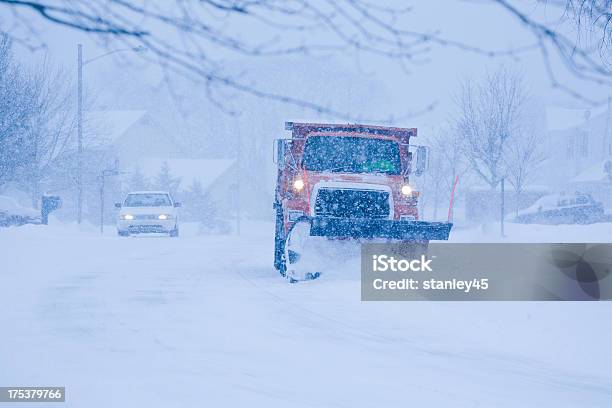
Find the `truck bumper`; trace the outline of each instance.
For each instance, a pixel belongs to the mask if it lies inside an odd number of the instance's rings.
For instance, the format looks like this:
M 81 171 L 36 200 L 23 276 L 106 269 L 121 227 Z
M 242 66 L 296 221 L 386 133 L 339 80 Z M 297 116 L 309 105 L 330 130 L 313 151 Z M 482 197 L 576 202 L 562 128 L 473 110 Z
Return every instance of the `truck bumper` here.
M 447 240 L 453 223 L 417 221 L 383 220 L 359 219 L 311 217 L 308 218 L 311 224 L 310 236 L 358 238 L 382 238 L 414 241 Z

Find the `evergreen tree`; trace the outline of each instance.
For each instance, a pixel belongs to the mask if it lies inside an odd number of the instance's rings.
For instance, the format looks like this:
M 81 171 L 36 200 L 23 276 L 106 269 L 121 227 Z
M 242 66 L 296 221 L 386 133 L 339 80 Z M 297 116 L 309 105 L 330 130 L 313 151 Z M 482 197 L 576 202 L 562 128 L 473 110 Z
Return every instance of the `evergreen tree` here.
M 204 190 L 202 184 L 199 180 L 194 180 L 185 195 L 184 199 L 185 203 L 182 215 L 183 219 L 190 221 L 198 221 L 202 230 L 210 231 L 225 232 L 227 229 L 227 224 L 220 218 L 218 206 L 210 192 Z
M 168 163 L 164 161 L 158 174 L 155 179 L 154 187 L 159 190 L 168 191 L 172 196 L 175 200 L 177 194 L 181 179 L 177 177 L 172 176 Z
M 142 172 L 140 167 L 136 167 L 131 174 L 128 181 L 129 191 L 149 190 L 151 188 L 151 184 L 149 180 Z

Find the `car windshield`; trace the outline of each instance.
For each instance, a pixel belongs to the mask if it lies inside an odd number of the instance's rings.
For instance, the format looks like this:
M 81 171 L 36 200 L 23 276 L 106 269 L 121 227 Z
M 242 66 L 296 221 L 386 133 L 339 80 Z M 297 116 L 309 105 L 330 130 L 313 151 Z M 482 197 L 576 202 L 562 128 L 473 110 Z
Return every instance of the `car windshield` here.
M 398 143 L 391 140 L 354 137 L 332 136 L 312 136 L 307 139 L 305 146 L 303 160 L 303 166 L 305 170 L 357 173 L 381 173 L 399 175 L 401 171 L 401 163 Z
M 129 194 L 125 201 L 124 206 L 129 207 L 151 207 L 170 206 L 172 205 L 168 194 L 160 193 L 141 193 L 137 194 Z

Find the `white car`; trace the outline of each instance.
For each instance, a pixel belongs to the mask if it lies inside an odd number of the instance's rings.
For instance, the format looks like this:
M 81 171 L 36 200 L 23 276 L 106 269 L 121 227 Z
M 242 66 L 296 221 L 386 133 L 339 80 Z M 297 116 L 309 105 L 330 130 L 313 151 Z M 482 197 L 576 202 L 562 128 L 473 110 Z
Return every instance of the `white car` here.
M 117 230 L 119 236 L 129 236 L 130 234 L 147 233 L 166 233 L 173 237 L 177 237 L 179 233 L 178 212 L 177 208 L 181 206 L 179 202 L 174 202 L 171 196 L 168 192 L 160 191 L 136 191 L 128 194 L 123 203 L 118 203 L 114 205 L 120 209 L 117 222 Z
M 571 194 L 562 193 L 560 194 L 553 194 L 544 196 L 539 199 L 531 206 L 518 212 L 517 216 L 509 218 L 514 222 L 528 224 L 586 224 L 604 221 L 605 216 L 602 203 L 596 201 L 588 194 L 583 194 L 579 193 Z

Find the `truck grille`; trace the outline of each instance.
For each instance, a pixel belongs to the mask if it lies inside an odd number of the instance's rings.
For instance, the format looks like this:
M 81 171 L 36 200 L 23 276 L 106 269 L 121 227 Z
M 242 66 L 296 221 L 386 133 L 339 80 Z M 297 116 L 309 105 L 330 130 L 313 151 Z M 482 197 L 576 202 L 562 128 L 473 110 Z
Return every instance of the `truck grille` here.
M 389 193 L 384 191 L 368 190 L 340 189 L 320 188 L 315 201 L 315 206 L 314 211 L 316 216 L 347 218 L 357 218 L 380 219 L 389 218 L 390 213 L 389 200 Z

